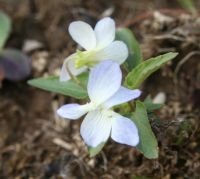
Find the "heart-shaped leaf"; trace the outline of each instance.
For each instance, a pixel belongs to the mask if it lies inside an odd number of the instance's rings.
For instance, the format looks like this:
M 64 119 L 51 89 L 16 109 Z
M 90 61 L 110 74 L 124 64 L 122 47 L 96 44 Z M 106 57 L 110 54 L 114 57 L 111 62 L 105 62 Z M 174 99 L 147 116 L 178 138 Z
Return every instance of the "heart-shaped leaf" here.
M 7 50 L 3 50 L 0 54 L 0 69 L 3 70 L 5 78 L 12 81 L 17 81 L 25 79 L 26 77 L 30 75 L 31 70 L 31 66 L 30 59 L 24 54 L 18 50 L 14 49 L 5 49 Z
M 11 21 L 9 17 L 4 13 L 1 11 L 0 12 L 0 52 L 3 47 L 10 33 L 11 29 Z
M 64 82 L 60 82 L 59 77 L 57 76 L 44 77 L 30 80 L 29 79 L 28 84 L 29 84 L 35 87 L 36 87 L 49 91 L 62 94 L 64 95 L 73 97 L 79 99 L 85 98 L 89 95 L 87 95 L 87 90 L 82 86 L 86 86 L 88 77 L 88 73 L 84 73 L 80 75 L 77 78 L 80 83 L 77 82 L 73 80 L 66 81 Z
M 160 68 L 169 61 L 176 57 L 179 54 L 171 52 L 152 58 L 145 61 L 144 61 L 135 67 L 126 77 L 125 82 L 125 86 L 129 87 L 127 88 L 135 89 L 139 88 L 139 87 L 144 81 L 144 80 L 148 77 L 154 72 Z

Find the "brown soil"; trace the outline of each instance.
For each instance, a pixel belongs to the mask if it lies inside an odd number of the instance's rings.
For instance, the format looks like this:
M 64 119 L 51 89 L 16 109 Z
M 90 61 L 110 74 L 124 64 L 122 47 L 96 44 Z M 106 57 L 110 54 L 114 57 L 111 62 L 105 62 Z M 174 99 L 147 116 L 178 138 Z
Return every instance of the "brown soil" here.
M 162 121 L 159 125 L 154 118 L 151 124 L 159 142 L 159 157 L 156 161 L 147 159 L 135 149 L 109 141 L 100 154 L 93 158 L 88 157 L 87 149 L 80 136 L 79 131 L 80 121 L 71 122 L 58 118 L 55 112 L 58 107 L 74 100 L 63 96 L 44 91 L 28 86 L 26 82 L 14 82 L 4 81 L 0 90 L 0 179 L 55 179 L 59 178 L 76 179 L 158 179 L 200 179 L 200 110 L 200 65 L 199 61 L 200 55 L 200 17 L 192 15 L 181 9 L 177 3 L 168 3 L 168 1 L 150 1 L 144 0 L 134 2 L 130 0 L 118 1 L 71 0 L 51 0 L 24 0 L 18 1 L 10 0 L 8 1 L 0 1 L 0 7 L 11 16 L 13 23 L 13 30 L 6 46 L 22 49 L 25 40 L 33 39 L 42 43 L 43 47 L 27 53 L 32 59 L 32 73 L 30 78 L 34 78 L 52 74 L 57 74 L 64 58 L 75 50 L 76 45 L 70 37 L 67 31 L 68 24 L 74 20 L 81 19 L 93 25 L 105 14 L 114 18 L 119 26 L 125 26 L 131 28 L 139 41 L 145 59 L 170 51 L 176 51 L 180 53 L 174 61 L 152 75 L 145 83 L 142 88 L 144 97 L 148 94 L 154 96 L 161 91 L 165 93 L 167 97 L 166 105 L 156 113 Z M 198 7 L 200 2 L 196 1 Z

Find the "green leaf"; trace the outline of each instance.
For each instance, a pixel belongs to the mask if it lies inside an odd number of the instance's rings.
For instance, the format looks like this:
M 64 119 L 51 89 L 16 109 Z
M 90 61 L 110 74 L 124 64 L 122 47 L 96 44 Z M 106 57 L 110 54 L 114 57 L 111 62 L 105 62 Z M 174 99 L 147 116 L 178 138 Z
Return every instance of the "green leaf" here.
M 151 112 L 155 110 L 160 109 L 163 105 L 164 104 L 157 103 L 153 103 L 153 102 L 150 96 L 147 96 L 144 101 L 144 104 L 148 112 Z
M 132 119 L 135 123 L 138 128 L 140 140 L 140 142 L 137 146 L 137 148 L 146 158 L 153 159 L 158 158 L 158 145 L 157 140 L 152 130 L 147 116 L 147 112 L 145 107 L 143 103 L 138 101 L 136 101 L 136 109 L 134 113 L 133 114 Z
M 88 73 L 84 73 L 80 75 L 76 78 L 81 82 L 82 85 L 79 84 L 75 81 L 74 80 L 70 80 L 65 82 L 61 82 L 59 81 L 59 77 L 54 76 L 41 78 L 33 79 L 28 81 L 28 84 L 33 86 L 36 87 L 49 91 L 62 94 L 64 95 L 73 97 L 79 99 L 85 98 L 89 95 L 87 95 L 87 90 L 82 86 L 86 86 L 88 77 Z
M 10 33 L 11 29 L 11 21 L 9 17 L 4 13 L 1 11 L 0 12 L 0 51 L 1 51 Z
M 193 0 L 178 0 L 179 4 L 184 8 L 194 14 L 197 14 L 197 8 L 196 8 Z
M 94 147 L 88 147 L 88 152 L 89 150 L 90 157 L 94 157 L 96 155 L 101 151 L 105 144 L 105 142 L 100 143 L 97 147 L 93 148 Z
M 169 53 L 152 58 L 151 58 L 148 60 L 144 61 L 138 65 L 126 76 L 125 81 L 125 86 L 126 86 L 132 89 L 137 89 L 144 81 L 147 77 L 148 77 L 154 72 L 160 68 L 169 61 L 176 57 L 178 53 L 169 52 Z
M 129 29 L 125 28 L 118 28 L 116 32 L 116 40 L 120 40 L 124 42 L 127 46 L 129 51 L 129 55 L 125 63 L 126 64 L 129 71 L 130 71 L 139 64 L 142 60 L 143 59 L 141 51 L 138 43 L 133 33 Z

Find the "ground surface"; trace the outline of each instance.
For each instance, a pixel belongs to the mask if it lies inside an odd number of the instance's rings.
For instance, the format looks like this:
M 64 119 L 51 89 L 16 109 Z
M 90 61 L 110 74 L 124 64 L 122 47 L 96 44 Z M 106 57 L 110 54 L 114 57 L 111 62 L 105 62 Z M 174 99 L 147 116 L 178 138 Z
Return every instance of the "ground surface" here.
M 79 129 L 80 121 L 70 122 L 59 119 L 54 112 L 61 104 L 71 102 L 72 99 L 27 86 L 26 81 L 13 83 L 8 81 L 4 81 L 0 90 L 0 179 L 49 179 L 61 178 L 78 179 L 134 179 L 137 175 L 138 179 L 200 179 L 200 110 L 200 61 L 200 17 L 190 15 L 184 10 L 178 10 L 179 6 L 176 2 L 170 4 L 165 1 L 150 1 L 144 0 L 134 2 L 130 0 L 123 1 L 88 0 L 84 1 L 78 0 L 54 0 L 50 1 L 46 0 L 10 0 L 8 1 L 0 1 L 0 7 L 10 15 L 13 21 L 13 32 L 7 43 L 7 47 L 14 47 L 22 49 L 25 41 L 31 38 L 42 43 L 43 47 L 28 53 L 32 59 L 32 73 L 30 78 L 40 77 L 44 75 L 57 74 L 64 58 L 75 50 L 76 45 L 71 39 L 66 29 L 69 23 L 74 20 L 80 19 L 92 24 L 105 15 L 113 16 L 119 26 L 125 26 L 132 29 L 140 43 L 145 59 L 170 51 L 178 51 L 179 55 L 175 60 L 151 76 L 142 87 L 144 97 L 148 94 L 154 96 L 159 92 L 164 92 L 167 98 L 165 106 L 157 112 L 162 122 L 159 126 L 152 121 L 152 126 L 159 142 L 159 158 L 155 160 L 149 160 L 145 158 L 135 149 L 109 141 L 101 153 L 94 158 L 89 158 L 86 148 L 79 135 Z M 160 13 L 155 13 L 156 9 Z

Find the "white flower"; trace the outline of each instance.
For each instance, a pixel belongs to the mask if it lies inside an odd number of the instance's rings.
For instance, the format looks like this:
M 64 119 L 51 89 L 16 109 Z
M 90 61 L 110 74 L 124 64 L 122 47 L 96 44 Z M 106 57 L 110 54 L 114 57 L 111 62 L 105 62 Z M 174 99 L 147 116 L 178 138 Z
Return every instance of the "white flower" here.
M 85 142 L 88 146 L 95 147 L 101 143 L 107 141 L 110 135 L 112 139 L 119 143 L 126 144 L 131 146 L 135 146 L 138 144 L 139 140 L 138 132 L 137 128 L 132 120 L 128 118 L 122 116 L 111 109 L 113 106 L 121 104 L 134 99 L 140 96 L 141 92 L 139 89 L 134 90 L 130 90 L 126 88 L 121 86 L 122 74 L 119 64 L 115 62 L 111 61 L 103 61 L 92 69 L 89 76 L 89 79 L 87 88 L 90 101 L 89 103 L 83 105 L 75 104 L 67 104 L 58 109 L 57 112 L 61 117 L 74 120 L 79 118 L 87 113 L 81 125 L 80 131 L 83 138 Z
M 66 81 L 70 79 L 70 73 L 75 76 L 81 73 L 87 69 L 87 67 L 92 67 L 98 63 L 103 60 L 111 60 L 115 61 L 120 64 L 124 62 L 128 56 L 128 49 L 125 43 L 121 41 L 114 41 L 115 37 L 115 23 L 113 19 L 107 17 L 97 22 L 97 23 L 94 29 L 88 24 L 82 21 L 78 21 L 72 22 L 69 26 L 69 32 L 73 39 L 75 41 L 82 47 L 86 50 L 84 51 L 78 51 L 67 58 L 65 60 L 62 67 L 60 77 L 60 81 Z

